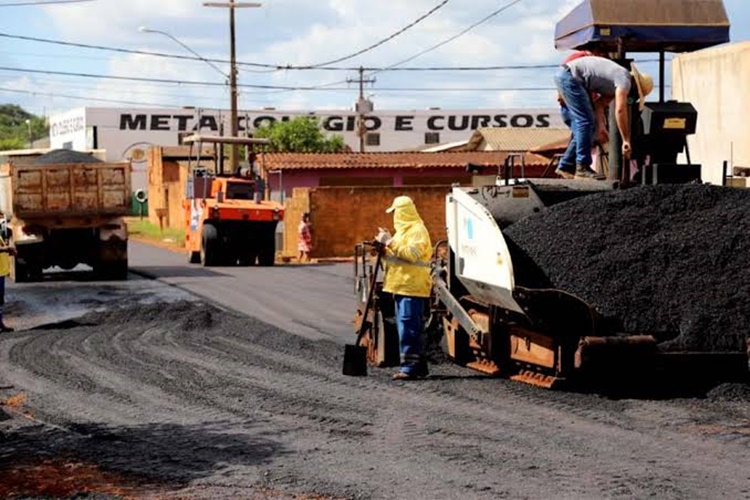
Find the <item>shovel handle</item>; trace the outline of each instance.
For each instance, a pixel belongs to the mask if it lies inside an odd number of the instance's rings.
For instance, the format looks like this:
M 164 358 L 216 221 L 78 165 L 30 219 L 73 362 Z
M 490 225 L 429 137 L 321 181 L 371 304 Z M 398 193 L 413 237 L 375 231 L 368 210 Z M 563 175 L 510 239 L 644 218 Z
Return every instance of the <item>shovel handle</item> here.
M 384 249 L 377 246 L 378 252 L 375 265 L 370 283 L 370 288 L 368 292 L 368 297 L 365 306 L 360 327 L 355 345 L 359 346 L 362 338 L 364 337 L 365 327 L 366 327 L 367 317 L 373 302 L 375 285 L 376 285 L 377 275 L 379 270 Z

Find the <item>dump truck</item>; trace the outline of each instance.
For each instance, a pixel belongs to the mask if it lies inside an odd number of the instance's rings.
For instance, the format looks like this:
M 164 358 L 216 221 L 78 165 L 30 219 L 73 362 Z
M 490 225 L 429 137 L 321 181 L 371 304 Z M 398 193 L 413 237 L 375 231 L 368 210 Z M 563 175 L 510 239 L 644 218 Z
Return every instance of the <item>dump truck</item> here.
M 279 222 L 283 220 L 284 208 L 282 204 L 264 198 L 265 194 L 258 184 L 259 177 L 250 169 L 226 174 L 217 168 L 218 172 L 201 165 L 200 152 L 195 158 L 191 155 L 184 205 L 185 213 L 186 237 L 185 244 L 189 262 L 205 266 L 228 265 L 253 266 L 273 266 L 275 262 L 276 229 Z M 203 152 L 203 143 L 218 146 L 229 144 L 249 146 L 268 144 L 266 139 L 194 135 L 184 139 L 184 143 L 198 146 L 196 151 Z M 216 154 L 217 159 L 223 154 Z
M 71 270 L 80 264 L 89 265 L 100 278 L 126 280 L 128 272 L 128 232 L 124 217 L 131 211 L 131 164 L 127 162 L 107 163 L 85 153 L 63 150 L 54 150 L 28 161 L 11 160 L 0 168 L 0 209 L 4 217 L 9 241 L 17 248 L 12 268 L 12 277 L 17 283 L 42 280 L 44 271 L 56 266 L 65 270 Z

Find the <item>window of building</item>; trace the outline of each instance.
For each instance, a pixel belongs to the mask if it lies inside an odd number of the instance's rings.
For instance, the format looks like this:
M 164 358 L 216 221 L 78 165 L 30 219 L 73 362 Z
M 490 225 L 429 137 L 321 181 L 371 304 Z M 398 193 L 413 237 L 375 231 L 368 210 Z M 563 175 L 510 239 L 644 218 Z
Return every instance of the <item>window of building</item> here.
M 439 144 L 440 142 L 440 134 L 437 132 L 426 132 L 425 135 L 425 144 Z
M 367 133 L 366 136 L 366 145 L 369 146 L 380 146 L 380 134 L 378 133 Z

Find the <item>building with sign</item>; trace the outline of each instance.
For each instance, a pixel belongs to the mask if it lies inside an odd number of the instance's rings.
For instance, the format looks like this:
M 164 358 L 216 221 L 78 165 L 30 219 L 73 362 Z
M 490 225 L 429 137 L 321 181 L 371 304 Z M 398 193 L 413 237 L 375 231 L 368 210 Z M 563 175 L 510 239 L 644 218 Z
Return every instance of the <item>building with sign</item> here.
M 50 117 L 50 147 L 55 148 L 67 148 L 79 150 L 106 149 L 108 162 L 128 159 L 133 162 L 133 189 L 146 188 L 146 151 L 151 145 L 179 146 L 183 137 L 197 131 L 214 134 L 229 133 L 229 111 L 191 108 L 156 109 L 99 108 L 83 107 Z M 422 149 L 439 144 L 468 140 L 476 129 L 492 127 L 537 128 L 563 127 L 558 109 L 460 110 L 429 109 L 416 111 L 375 111 L 366 115 L 364 119 L 367 132 L 364 139 L 365 152 L 387 152 Z M 358 114 L 352 110 L 302 111 L 265 110 L 240 111 L 238 119 L 240 133 L 250 133 L 263 125 L 300 116 L 316 117 L 327 134 L 341 134 L 351 151 L 359 151 L 360 139 L 357 133 Z

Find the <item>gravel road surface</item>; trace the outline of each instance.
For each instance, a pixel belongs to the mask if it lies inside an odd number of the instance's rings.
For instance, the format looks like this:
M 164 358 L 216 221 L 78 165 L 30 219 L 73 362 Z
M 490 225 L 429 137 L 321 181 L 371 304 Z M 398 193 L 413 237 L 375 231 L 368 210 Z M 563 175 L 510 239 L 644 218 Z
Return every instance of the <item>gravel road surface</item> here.
M 352 290 L 347 266 L 289 267 L 206 271 L 174 261 L 160 250 L 163 261 L 149 263 L 150 273 L 163 276 L 160 281 L 134 279 L 126 283 L 55 282 L 11 288 L 14 304 L 38 304 L 40 295 L 66 294 L 45 313 L 52 318 L 60 308 L 70 314 L 62 321 L 0 336 L 0 415 L 7 415 L 0 423 L 0 495 L 99 493 L 133 496 L 288 498 L 297 493 L 303 498 L 683 498 L 750 497 L 750 400 L 746 386 L 722 386 L 704 398 L 655 400 L 609 399 L 595 395 L 551 392 L 508 381 L 492 379 L 446 364 L 432 366 L 433 378 L 415 383 L 393 383 L 388 370 L 371 369 L 366 379 L 341 376 L 342 341 L 351 337 Z M 48 477 L 63 468 L 67 479 L 44 488 L 28 483 L 36 471 Z M 190 298 L 185 289 L 211 298 L 210 305 Z M 140 267 L 138 252 L 150 250 L 134 245 L 133 266 Z M 215 307 L 218 296 L 232 311 Z

